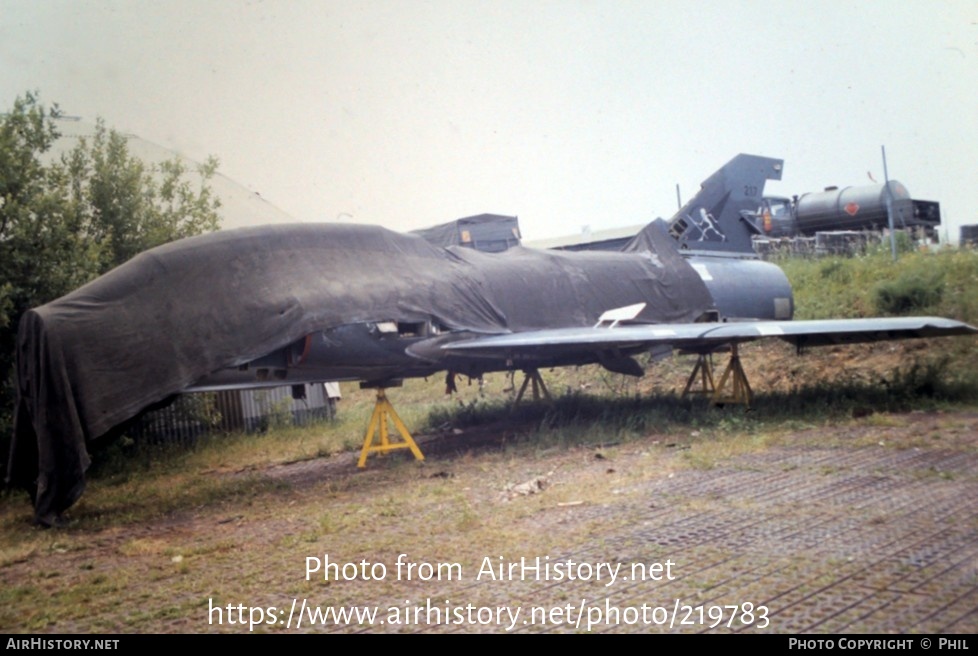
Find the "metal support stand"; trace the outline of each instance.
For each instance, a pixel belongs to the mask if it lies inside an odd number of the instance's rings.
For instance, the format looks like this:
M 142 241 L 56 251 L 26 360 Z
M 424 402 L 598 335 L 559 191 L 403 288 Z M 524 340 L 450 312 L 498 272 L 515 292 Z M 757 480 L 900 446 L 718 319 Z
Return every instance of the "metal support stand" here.
M 358 467 L 363 468 L 370 453 L 375 452 L 385 453 L 396 449 L 409 448 L 417 460 L 424 460 L 424 456 L 410 434 L 408 430 L 386 397 L 384 388 L 377 388 L 375 408 L 372 415 L 358 463 Z M 403 442 L 390 442 L 388 420 L 392 422 L 402 438 Z M 374 442 L 379 430 L 379 443 Z
M 753 394 L 739 357 L 737 345 L 733 344 L 730 360 L 718 384 L 712 401 L 713 405 L 722 405 L 728 403 L 736 403 L 744 405 L 749 409 L 753 399 Z M 731 389 L 727 392 L 728 381 Z
M 701 354 L 698 357 L 693 370 L 688 379 L 681 396 L 684 398 L 691 394 L 714 395 L 716 388 L 713 375 L 713 370 L 712 361 L 708 354 Z M 700 384 L 699 389 L 693 389 L 694 383 L 699 376 Z
M 534 401 L 539 401 L 542 395 L 548 401 L 552 401 L 551 397 L 538 370 L 536 369 L 524 370 L 524 380 L 518 393 L 513 403 L 514 406 L 519 403 L 527 389 L 528 385 L 532 382 L 532 395 Z

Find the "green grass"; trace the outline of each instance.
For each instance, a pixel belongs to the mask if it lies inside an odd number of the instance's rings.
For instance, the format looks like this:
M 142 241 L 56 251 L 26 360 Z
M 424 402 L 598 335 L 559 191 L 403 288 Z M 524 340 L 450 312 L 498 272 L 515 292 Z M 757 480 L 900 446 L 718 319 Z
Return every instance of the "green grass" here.
M 803 258 L 785 258 L 777 260 L 793 285 L 795 295 L 796 319 L 816 319 L 838 317 L 864 317 L 898 314 L 936 314 L 974 324 L 978 322 L 978 249 L 938 248 L 934 250 L 901 253 L 895 263 L 887 249 L 873 249 L 867 255 L 851 257 Z

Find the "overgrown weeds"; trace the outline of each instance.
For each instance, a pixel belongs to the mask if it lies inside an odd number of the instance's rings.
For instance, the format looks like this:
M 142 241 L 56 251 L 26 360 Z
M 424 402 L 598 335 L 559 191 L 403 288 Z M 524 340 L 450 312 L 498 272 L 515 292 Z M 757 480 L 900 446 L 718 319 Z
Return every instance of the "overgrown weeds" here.
M 872 408 L 878 412 L 900 412 L 915 409 L 931 409 L 943 404 L 968 403 L 978 397 L 978 374 L 961 376 L 950 372 L 951 357 L 913 360 L 878 378 L 849 379 L 842 371 L 833 379 L 808 381 L 802 386 L 783 392 L 764 392 L 757 394 L 749 411 L 741 406 L 716 407 L 704 399 L 682 398 L 676 393 L 655 393 L 647 395 L 610 395 L 572 391 L 557 397 L 550 403 L 523 404 L 513 407 L 508 400 L 478 401 L 459 407 L 446 407 L 432 412 L 428 418 L 428 428 L 450 426 L 462 428 L 475 425 L 509 422 L 528 427 L 534 441 L 560 440 L 571 443 L 603 443 L 633 439 L 647 434 L 694 430 L 709 430 L 727 433 L 757 430 L 768 425 L 791 421 L 808 422 L 847 418 L 862 408 Z M 578 436 L 568 441 L 568 435 Z
M 895 263 L 887 249 L 875 249 L 862 256 L 813 259 L 787 257 L 777 260 L 793 285 L 797 319 L 808 319 L 903 314 L 936 314 L 972 323 L 978 322 L 978 295 L 974 291 L 978 281 L 978 250 L 939 248 L 931 251 L 903 252 Z
M 895 279 L 878 283 L 873 290 L 874 305 L 881 314 L 928 314 L 937 311 L 943 294 L 944 284 L 944 276 L 941 270 L 920 273 L 916 272 L 902 272 Z

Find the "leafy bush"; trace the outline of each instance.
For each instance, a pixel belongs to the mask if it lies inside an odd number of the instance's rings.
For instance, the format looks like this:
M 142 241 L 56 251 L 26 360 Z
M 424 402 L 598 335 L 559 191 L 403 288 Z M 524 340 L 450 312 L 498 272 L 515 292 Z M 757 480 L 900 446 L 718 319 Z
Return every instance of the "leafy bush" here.
M 918 272 L 905 272 L 894 280 L 881 282 L 876 285 L 873 292 L 874 305 L 879 313 L 900 315 L 904 314 L 925 313 L 936 308 L 942 299 L 944 283 L 943 274 L 939 271 L 935 271 L 921 276 Z
M 60 297 L 146 249 L 176 239 L 218 229 L 220 201 L 209 187 L 219 163 L 213 157 L 192 172 L 178 159 L 151 166 L 130 154 L 126 137 L 98 121 L 93 134 L 79 139 L 68 151 L 57 155 L 59 107 L 45 107 L 35 92 L 16 99 L 11 110 L 0 114 L 0 462 L 7 457 L 7 437 L 11 431 L 14 402 L 14 354 L 18 322 L 25 311 Z

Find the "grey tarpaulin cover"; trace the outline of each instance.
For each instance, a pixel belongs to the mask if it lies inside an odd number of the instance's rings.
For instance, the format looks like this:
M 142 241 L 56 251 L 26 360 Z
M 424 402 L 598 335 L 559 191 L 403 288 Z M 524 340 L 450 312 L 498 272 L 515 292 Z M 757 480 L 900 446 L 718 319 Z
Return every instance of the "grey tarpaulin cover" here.
M 660 244 L 667 239 L 669 225 L 664 219 L 658 218 L 648 224 L 633 237 L 621 248 L 622 252 L 628 252 L 655 251 L 661 248 Z
M 439 248 L 419 237 L 370 226 L 335 224 L 292 224 L 223 231 L 168 244 L 144 253 L 64 297 L 26 313 L 20 323 L 17 344 L 17 400 L 15 430 L 8 463 L 7 482 L 34 490 L 36 520 L 48 524 L 77 500 L 84 488 L 84 473 L 89 464 L 88 447 L 152 405 L 157 404 L 215 370 L 252 360 L 314 331 L 343 324 L 388 320 L 416 321 L 433 320 L 450 328 L 491 334 L 547 327 L 590 325 L 605 310 L 645 300 L 650 304 L 641 319 L 660 322 L 692 320 L 713 303 L 704 285 L 667 240 L 640 253 L 570 253 L 516 248 L 502 254 L 487 254 L 463 248 Z
M 482 214 L 462 218 L 446 223 L 423 229 L 411 231 L 437 246 L 466 246 L 488 252 L 499 252 L 521 244 L 518 217 L 492 214 Z

